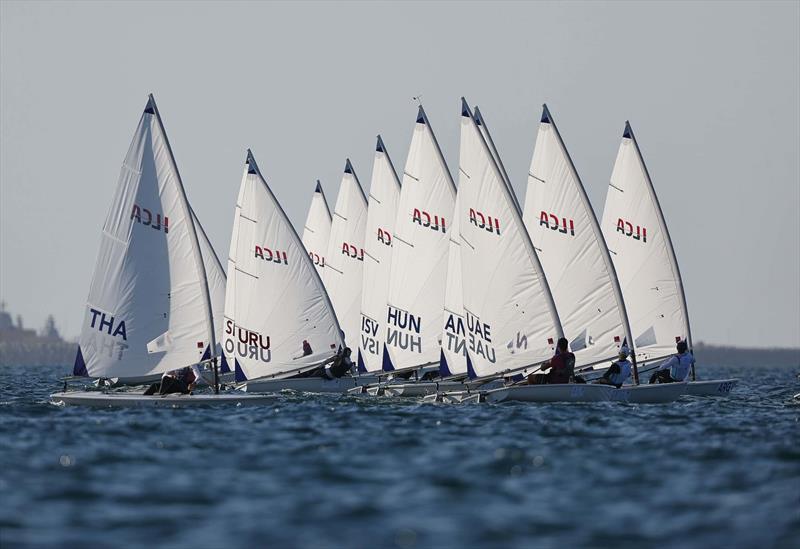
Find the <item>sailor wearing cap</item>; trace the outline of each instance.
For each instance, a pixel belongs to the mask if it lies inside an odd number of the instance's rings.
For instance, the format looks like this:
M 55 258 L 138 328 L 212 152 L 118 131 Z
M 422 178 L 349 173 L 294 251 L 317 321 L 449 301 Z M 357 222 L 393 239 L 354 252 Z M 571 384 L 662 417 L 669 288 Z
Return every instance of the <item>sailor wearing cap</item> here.
M 612 363 L 609 368 L 600 379 L 596 380 L 595 383 L 611 385 L 619 388 L 631 377 L 632 365 L 628 358 L 630 351 L 628 347 L 624 345 L 619 349 L 618 360 Z
M 650 383 L 658 383 L 681 382 L 686 380 L 695 361 L 692 353 L 688 351 L 686 340 L 682 340 L 677 343 L 676 347 L 677 353 L 661 364 L 655 373 L 651 376 Z

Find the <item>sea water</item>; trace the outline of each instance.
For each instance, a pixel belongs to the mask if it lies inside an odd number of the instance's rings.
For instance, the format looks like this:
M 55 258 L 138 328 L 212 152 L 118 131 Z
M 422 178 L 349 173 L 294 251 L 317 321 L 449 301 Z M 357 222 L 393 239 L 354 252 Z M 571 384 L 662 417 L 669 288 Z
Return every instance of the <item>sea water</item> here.
M 730 398 L 686 398 L 668 405 L 588 404 L 429 404 L 418 401 L 364 396 L 279 394 L 266 406 L 175 409 L 93 409 L 50 405 L 47 394 L 59 389 L 60 368 L 0 368 L 0 546 L 121 547 L 171 546 L 204 547 L 568 547 L 572 546 L 659 547 L 796 547 L 800 536 L 800 406 L 792 403 L 792 395 L 799 392 L 798 367 L 762 367 L 704 367 L 702 375 L 742 378 Z

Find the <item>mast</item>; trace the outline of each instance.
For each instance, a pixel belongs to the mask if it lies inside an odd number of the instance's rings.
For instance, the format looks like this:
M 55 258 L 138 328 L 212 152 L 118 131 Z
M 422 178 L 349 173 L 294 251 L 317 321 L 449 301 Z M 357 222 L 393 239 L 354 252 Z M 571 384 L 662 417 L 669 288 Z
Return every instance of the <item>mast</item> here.
M 546 104 L 543 104 L 541 122 L 550 124 L 554 131 L 561 149 L 568 162 L 569 168 L 578 184 L 578 192 L 586 210 L 593 215 L 589 216 L 592 229 L 598 241 L 602 243 L 601 252 L 609 274 L 619 310 L 621 314 L 626 338 L 631 353 L 635 383 L 639 385 L 639 378 L 633 339 L 628 316 L 617 274 L 603 234 L 590 201 L 586 193 L 585 188 L 553 118 Z
M 525 247 L 539 277 L 546 297 L 551 319 L 556 330 L 556 338 L 564 337 L 563 330 L 550 287 L 541 264 L 529 236 L 516 200 L 508 185 L 504 183 L 506 197 L 509 201 L 511 211 L 515 221 L 522 230 L 523 239 Z M 475 126 L 481 142 L 492 161 L 492 166 L 498 179 L 505 183 L 503 175 L 488 145 L 486 140 L 477 123 L 464 97 L 462 97 L 462 115 L 467 114 Z
M 689 351 L 693 354 L 693 346 L 688 314 L 688 310 L 682 278 L 679 269 L 671 238 L 663 214 L 658 198 L 655 192 L 649 172 L 645 163 L 638 144 L 629 121 L 626 121 L 623 137 L 631 139 L 637 154 L 645 179 L 649 193 L 654 204 L 659 224 L 667 244 L 666 248 L 675 279 L 677 287 L 681 297 L 681 307 L 686 329 L 686 334 Z M 696 379 L 694 364 L 692 366 L 692 381 Z
M 152 93 L 148 95 L 148 104 L 145 111 L 154 114 L 159 127 L 165 141 L 171 165 L 176 175 L 178 190 L 181 198 L 180 202 L 186 218 L 191 226 L 189 230 L 196 267 L 201 280 L 203 292 L 209 331 L 210 352 L 214 371 L 214 393 L 219 394 L 219 383 L 218 362 L 216 356 L 216 340 L 210 294 L 206 272 L 197 235 L 193 213 L 188 202 L 183 184 L 168 137 Z

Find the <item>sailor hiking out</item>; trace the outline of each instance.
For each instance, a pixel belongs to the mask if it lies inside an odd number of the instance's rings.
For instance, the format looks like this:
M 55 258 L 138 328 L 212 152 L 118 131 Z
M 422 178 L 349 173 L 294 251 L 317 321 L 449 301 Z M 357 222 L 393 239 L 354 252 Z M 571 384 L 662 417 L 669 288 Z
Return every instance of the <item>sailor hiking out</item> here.
M 659 366 L 650 379 L 650 384 L 657 383 L 683 382 L 687 379 L 695 360 L 692 354 L 688 350 L 687 342 L 683 340 L 677 343 L 677 354 L 671 357 Z
M 617 361 L 613 362 L 603 375 L 593 383 L 611 385 L 619 388 L 630 378 L 632 370 L 632 365 L 628 358 L 630 352 L 627 346 L 623 345 L 620 349 Z

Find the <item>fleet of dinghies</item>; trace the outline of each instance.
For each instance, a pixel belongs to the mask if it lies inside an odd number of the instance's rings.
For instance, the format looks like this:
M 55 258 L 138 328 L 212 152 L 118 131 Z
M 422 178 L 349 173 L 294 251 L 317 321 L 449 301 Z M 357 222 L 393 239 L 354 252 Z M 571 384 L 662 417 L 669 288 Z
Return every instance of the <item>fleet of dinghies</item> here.
M 347 159 L 333 215 L 317 180 L 301 241 L 249 149 L 236 203 L 226 274 L 188 199 L 158 110 L 151 94 L 129 148 L 103 229 L 72 377 L 66 379 L 64 391 L 51 395 L 55 403 L 95 406 L 187 406 L 219 403 L 258 404 L 270 401 L 275 391 L 342 392 L 418 397 L 441 402 L 670 402 L 684 395 L 727 396 L 738 379 L 697 381 L 693 364 L 689 382 L 642 384 L 639 376 L 672 356 L 677 342 L 692 343 L 683 284 L 666 222 L 633 131 L 627 122 L 611 176 L 602 221 L 598 219 L 549 109 L 544 105 L 528 176 L 524 206 L 519 202 L 481 111 L 462 98 L 457 187 L 424 109 L 420 104 L 404 169 L 398 175 L 381 137 L 377 137 L 368 198 Z M 565 336 L 576 359 L 576 372 L 590 378 L 594 369 L 606 368 L 624 346 L 630 349 L 633 365 L 632 383 L 621 386 L 591 383 L 528 384 L 526 380 L 554 355 L 555 341 Z M 156 382 L 164 373 L 199 364 L 214 392 L 146 396 L 138 389 L 117 387 Z M 68 382 L 94 380 L 99 387 L 68 391 Z M 348 365 L 353 352 L 351 372 L 334 375 L 331 364 Z

